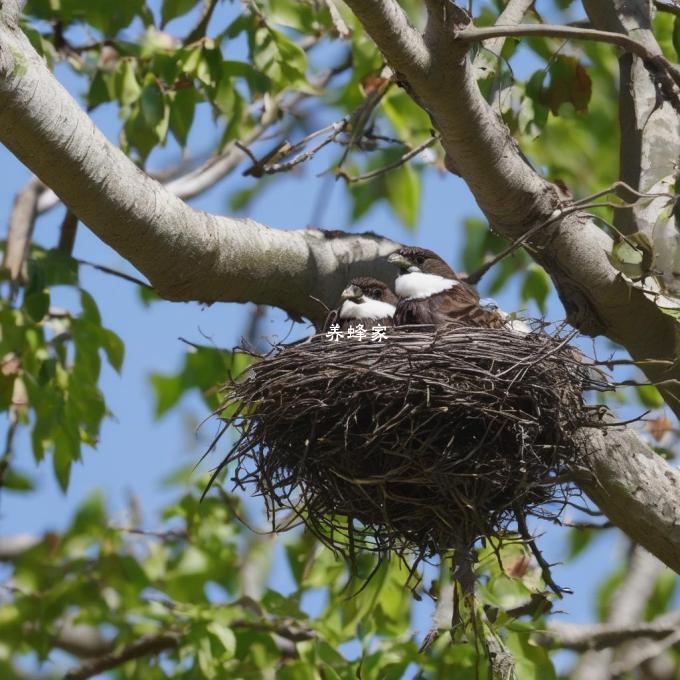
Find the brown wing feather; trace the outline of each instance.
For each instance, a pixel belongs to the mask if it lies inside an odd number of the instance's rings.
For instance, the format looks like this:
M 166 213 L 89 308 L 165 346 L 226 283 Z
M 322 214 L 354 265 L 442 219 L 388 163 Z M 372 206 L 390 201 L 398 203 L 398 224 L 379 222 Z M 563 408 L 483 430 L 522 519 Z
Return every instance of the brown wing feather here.
M 465 324 L 495 328 L 501 328 L 505 325 L 501 316 L 494 311 L 485 309 L 479 306 L 479 298 L 475 290 L 469 286 L 462 284 L 451 289 L 422 300 L 400 300 L 395 316 L 395 325 L 429 324 L 434 325 L 440 325 L 453 321 Z

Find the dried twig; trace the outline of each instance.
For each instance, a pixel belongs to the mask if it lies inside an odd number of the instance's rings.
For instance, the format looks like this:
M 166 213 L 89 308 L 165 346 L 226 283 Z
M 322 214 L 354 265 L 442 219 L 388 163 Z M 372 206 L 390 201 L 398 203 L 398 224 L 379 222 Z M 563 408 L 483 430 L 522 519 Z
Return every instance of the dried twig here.
M 73 258 L 78 264 L 90 267 L 100 272 L 114 276 L 135 284 L 150 290 L 154 290 L 150 284 L 134 276 L 109 267 L 78 258 Z
M 439 135 L 435 134 L 417 146 L 407 152 L 394 162 L 373 171 L 357 176 L 350 175 L 339 166 L 335 171 L 336 176 L 343 179 L 348 183 L 360 182 L 369 180 L 385 174 L 405 164 L 431 146 L 440 139 Z
M 194 42 L 205 36 L 206 31 L 216 7 L 218 0 L 204 0 L 202 10 L 196 25 L 189 33 L 183 42 L 189 44 Z

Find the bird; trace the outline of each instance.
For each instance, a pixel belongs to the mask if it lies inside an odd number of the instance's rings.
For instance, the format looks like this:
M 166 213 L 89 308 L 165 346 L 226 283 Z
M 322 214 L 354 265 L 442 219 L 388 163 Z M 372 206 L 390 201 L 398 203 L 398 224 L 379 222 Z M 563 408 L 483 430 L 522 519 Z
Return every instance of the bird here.
M 343 331 L 351 325 L 378 326 L 392 326 L 398 298 L 385 283 L 377 279 L 369 277 L 358 277 L 351 280 L 343 292 L 339 303 L 336 317 Z
M 341 295 L 337 305 L 329 314 L 324 325 L 324 330 L 331 328 L 338 332 L 345 332 L 351 327 L 356 329 L 361 325 L 363 329 L 370 331 L 374 326 L 387 328 L 393 325 L 393 317 L 396 310 L 398 299 L 387 284 L 382 281 L 366 276 L 361 276 L 351 280 Z
M 400 272 L 395 282 L 395 290 L 399 298 L 394 318 L 395 326 L 424 324 L 437 326 L 454 321 L 467 325 L 492 328 L 513 328 L 514 321 L 494 305 L 483 306 L 475 289 L 460 278 L 440 256 L 431 250 L 417 247 L 403 247 L 388 257 L 388 261 L 398 267 Z M 521 322 L 523 327 L 518 326 L 515 330 L 524 333 L 530 332 L 529 328 Z

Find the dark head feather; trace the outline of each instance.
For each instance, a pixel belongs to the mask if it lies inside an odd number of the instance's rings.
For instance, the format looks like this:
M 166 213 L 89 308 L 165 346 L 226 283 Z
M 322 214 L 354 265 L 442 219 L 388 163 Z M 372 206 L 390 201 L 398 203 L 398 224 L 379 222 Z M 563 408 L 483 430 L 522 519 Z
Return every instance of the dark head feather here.
M 431 250 L 418 247 L 403 247 L 395 253 L 401 256 L 419 270 L 424 273 L 440 275 L 445 278 L 458 280 L 458 276 L 438 254 Z
M 391 304 L 396 305 L 398 301 L 397 297 L 386 283 L 371 277 L 357 277 L 352 279 L 349 285 L 354 285 L 360 288 L 365 296 L 371 299 L 378 300 Z

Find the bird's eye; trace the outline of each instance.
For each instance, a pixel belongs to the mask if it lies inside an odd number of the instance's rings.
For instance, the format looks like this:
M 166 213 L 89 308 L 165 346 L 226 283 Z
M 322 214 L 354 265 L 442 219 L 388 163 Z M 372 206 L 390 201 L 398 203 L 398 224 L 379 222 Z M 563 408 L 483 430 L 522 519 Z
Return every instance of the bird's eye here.
M 415 259 L 417 265 L 421 266 L 424 262 L 424 257 L 421 255 L 417 255 Z
M 372 291 L 372 297 L 375 299 L 380 299 L 382 296 L 382 292 L 380 289 L 376 288 Z

